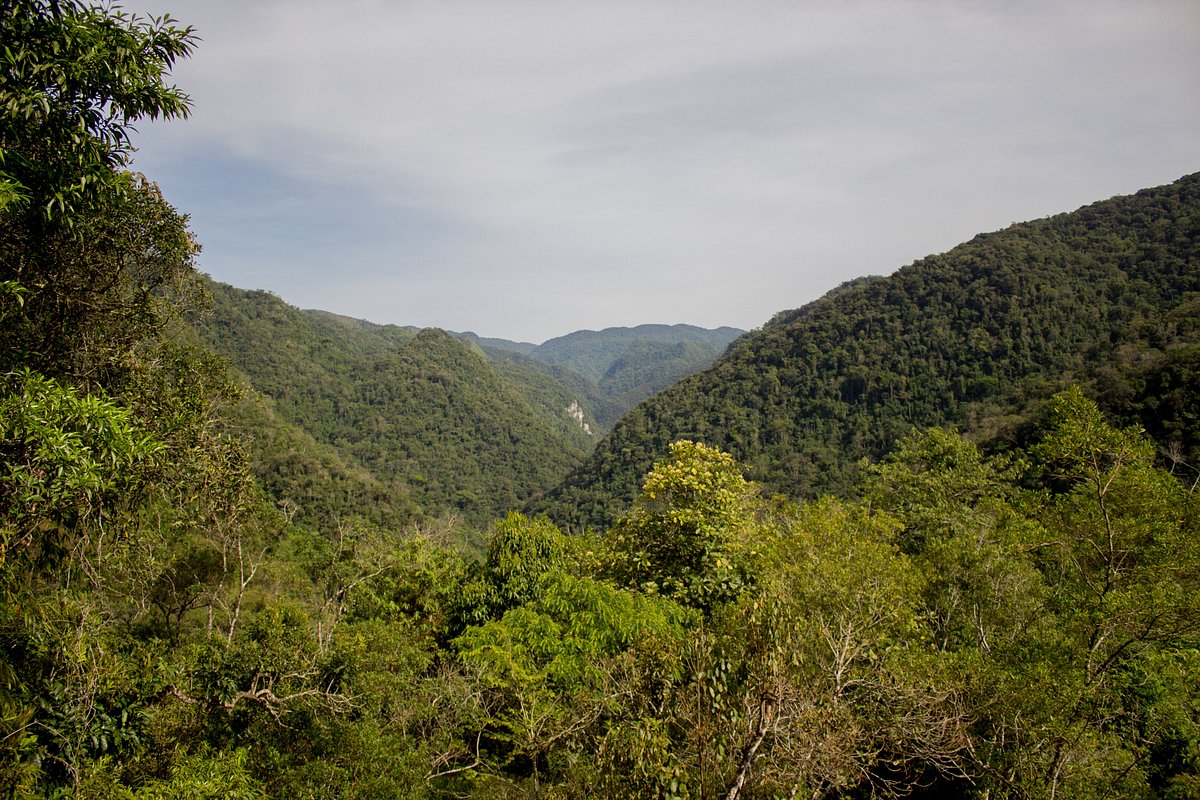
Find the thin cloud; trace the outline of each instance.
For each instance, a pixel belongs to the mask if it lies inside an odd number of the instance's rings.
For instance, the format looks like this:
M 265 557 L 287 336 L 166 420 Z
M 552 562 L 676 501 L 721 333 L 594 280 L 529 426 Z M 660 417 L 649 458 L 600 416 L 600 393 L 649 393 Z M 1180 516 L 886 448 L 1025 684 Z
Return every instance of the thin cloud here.
M 574 329 L 655 321 L 752 327 L 857 275 L 884 272 L 983 231 L 1172 179 L 1198 168 L 1200 111 L 1189 101 L 1200 57 L 1186 32 L 1200 30 L 1200 13 L 1189 3 L 782 3 L 255 3 L 210 0 L 155 6 L 197 26 L 204 41 L 175 77 L 195 97 L 194 119 L 144 131 L 142 164 L 192 218 L 206 249 L 202 266 L 221 280 L 273 289 L 292 302 L 400 324 L 435 325 L 536 341 Z

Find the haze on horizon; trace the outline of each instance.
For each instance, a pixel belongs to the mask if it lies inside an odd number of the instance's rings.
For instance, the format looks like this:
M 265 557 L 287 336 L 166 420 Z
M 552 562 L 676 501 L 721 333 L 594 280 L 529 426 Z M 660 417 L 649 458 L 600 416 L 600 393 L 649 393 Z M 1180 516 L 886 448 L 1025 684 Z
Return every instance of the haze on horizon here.
M 290 303 L 388 323 L 429 326 L 535 342 L 572 331 L 652 322 L 752 328 L 859 275 L 881 274 L 985 232 L 1176 179 L 1200 168 L 1200 105 L 1194 101 L 1200 66 L 1200 5 L 1188 0 L 1003 2 L 751 2 L 426 3 L 194 0 L 137 0 L 125 10 L 174 16 L 203 38 L 192 58 L 177 65 L 173 80 L 194 98 L 191 120 L 143 125 L 134 166 L 159 182 L 204 245 L 199 267 L 220 281 L 272 291 Z

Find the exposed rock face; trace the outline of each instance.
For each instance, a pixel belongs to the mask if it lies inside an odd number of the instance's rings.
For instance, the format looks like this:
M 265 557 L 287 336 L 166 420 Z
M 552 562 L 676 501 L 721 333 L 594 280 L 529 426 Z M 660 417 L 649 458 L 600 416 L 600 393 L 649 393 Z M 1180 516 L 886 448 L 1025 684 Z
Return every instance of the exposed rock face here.
M 593 435 L 590 425 L 585 420 L 584 412 L 577 401 L 573 401 L 570 406 L 566 409 L 566 413 L 573 419 L 588 436 Z

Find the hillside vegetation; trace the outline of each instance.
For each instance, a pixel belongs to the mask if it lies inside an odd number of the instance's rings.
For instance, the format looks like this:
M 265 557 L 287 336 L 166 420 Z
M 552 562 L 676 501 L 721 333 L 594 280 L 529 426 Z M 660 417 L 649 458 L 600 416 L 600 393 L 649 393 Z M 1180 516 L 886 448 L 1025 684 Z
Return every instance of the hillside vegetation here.
M 494 363 L 516 365 L 546 374 L 572 391 L 595 419 L 599 431 L 606 432 L 625 413 L 641 401 L 679 380 L 710 366 L 743 331 L 729 327 L 706 329 L 688 325 L 645 324 L 632 327 L 613 327 L 597 331 L 583 330 L 550 339 L 540 345 L 480 336 L 472 332 L 450 334 L 480 348 Z M 394 336 L 415 334 L 418 328 L 385 326 L 324 311 L 310 310 L 306 312 L 361 330 L 374 330 Z M 519 383 L 528 380 L 527 370 L 519 369 L 509 374 Z
M 734 329 L 707 330 L 690 326 L 647 326 L 572 334 L 536 347 L 466 334 L 440 334 L 409 327 L 376 324 L 322 311 L 300 311 L 266 291 L 246 291 L 212 281 L 210 307 L 194 317 L 193 325 L 202 341 L 229 360 L 243 376 L 248 392 L 264 398 L 242 404 L 233 418 L 236 429 L 249 442 L 253 471 L 280 503 L 344 518 L 360 516 L 388 525 L 451 514 L 477 526 L 545 492 L 560 481 L 622 413 L 652 393 L 712 362 Z M 328 480 L 333 487 L 323 499 L 313 495 L 315 480 Z M 602 372 L 599 381 L 574 369 L 571 364 Z
M 914 426 L 955 424 L 979 439 L 1013 439 L 1030 416 L 1030 405 L 1073 381 L 1087 385 L 1123 420 L 1141 419 L 1196 463 L 1195 391 L 1200 248 L 1200 176 L 1192 175 L 1165 186 L 980 236 L 944 254 L 921 259 L 888 277 L 856 282 L 802 308 L 780 313 L 761 329 L 740 338 L 712 368 L 680 382 L 627 414 L 574 473 L 534 508 L 572 525 L 607 524 L 635 495 L 641 477 L 676 438 L 698 439 L 731 452 L 768 488 L 798 498 L 852 490 L 861 458 L 882 456 Z
M 548 364 L 571 369 L 596 383 L 601 401 L 595 406 L 597 419 L 602 431 L 607 431 L 627 412 L 637 404 L 680 379 L 708 367 L 742 331 L 732 328 L 705 329 L 687 325 L 662 325 L 646 324 L 630 328 L 624 327 L 579 331 L 551 339 L 529 351 L 529 355 Z
M 502 377 L 526 369 L 520 353 L 495 366 L 479 346 L 436 330 L 385 329 L 291 309 L 267 293 L 239 293 L 201 279 L 186 221 L 148 180 L 129 173 L 131 123 L 186 114 L 189 100 L 163 80 L 196 41 L 191 29 L 76 3 L 17 1 L 0 9 L 0 60 L 0 668 L 0 796 L 65 800 L 331 800 L 501 798 L 920 800 L 1191 800 L 1200 794 L 1200 471 L 1196 464 L 1195 179 L 983 239 L 888 278 L 854 284 L 741 340 L 713 371 L 657 396 L 705 406 L 698 389 L 726 401 L 728 430 L 775 485 L 758 484 L 732 455 L 696 440 L 673 440 L 631 496 L 581 508 L 620 508 L 607 528 L 567 536 L 547 518 L 510 513 L 491 520 L 477 555 L 453 545 L 454 515 L 487 515 L 568 465 L 570 441 L 541 415 L 530 393 L 552 392 L 553 371 L 528 371 L 524 390 Z M 837 468 L 846 493 L 804 502 L 772 493 L 783 484 L 813 488 L 789 449 L 815 430 L 815 460 Z M 915 429 L 889 445 L 882 436 L 940 408 L 1003 440 L 991 453 L 945 427 Z M 194 321 L 208 296 L 241 370 L 198 342 Z M 1160 442 L 1104 413 L 1089 392 L 1130 414 L 1153 414 Z M 624 423 L 608 442 L 654 450 L 653 401 L 640 407 L 648 443 L 635 443 Z M 889 455 L 845 469 L 858 454 L 886 446 Z M 1038 395 L 1070 373 L 1088 384 Z M 826 416 L 753 417 L 803 408 Z M 244 385 L 256 373 L 265 394 Z
M 628 356 L 630 348 L 656 344 L 675 345 L 687 342 L 697 346 L 696 351 L 718 354 L 744 331 L 732 328 L 705 329 L 689 325 L 662 325 L 646 324 L 630 328 L 622 327 L 609 328 L 598 331 L 579 331 L 548 340 L 529 353 L 548 363 L 567 366 L 596 381 L 602 380 L 613 372 L 613 366 L 619 359 Z
M 335 315 L 299 311 L 266 292 L 248 292 L 213 283 L 214 305 L 194 323 L 201 337 L 239 369 L 253 389 L 270 399 L 274 415 L 298 429 L 290 438 L 309 438 L 361 473 L 366 483 L 349 496 L 385 489 L 395 498 L 391 504 L 410 511 L 412 520 L 452 513 L 480 525 L 556 482 L 589 450 L 594 438 L 567 411 L 578 399 L 544 370 L 506 362 L 494 367 L 481 350 L 440 331 L 357 324 Z M 256 462 L 275 465 L 260 471 L 273 487 L 282 469 L 277 448 L 255 448 Z M 375 504 L 365 504 L 364 516 L 373 516 Z M 293 500 L 295 489 L 280 499 Z

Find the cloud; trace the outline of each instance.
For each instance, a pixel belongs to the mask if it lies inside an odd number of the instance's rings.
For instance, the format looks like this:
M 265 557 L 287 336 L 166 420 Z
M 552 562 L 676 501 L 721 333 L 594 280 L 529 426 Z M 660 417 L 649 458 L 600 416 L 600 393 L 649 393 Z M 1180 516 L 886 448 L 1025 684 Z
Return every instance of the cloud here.
M 1190 39 L 1200 15 L 1191 3 L 793 2 L 509 3 L 193 2 L 163 6 L 198 28 L 205 41 L 175 77 L 195 97 L 194 119 L 144 132 L 145 167 L 194 218 L 208 271 L 238 285 L 260 282 L 291 301 L 394 323 L 431 324 L 535 341 L 573 329 L 652 321 L 758 326 L 780 308 L 800 305 L 851 276 L 887 271 L 979 232 L 1168 180 L 1198 168 L 1200 113 L 1189 100 L 1200 59 Z

